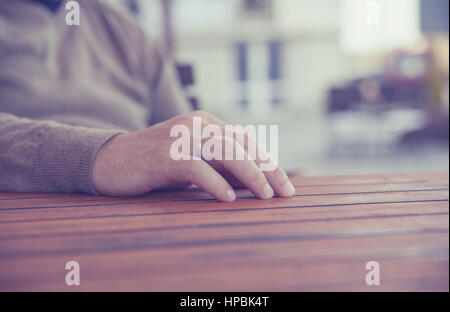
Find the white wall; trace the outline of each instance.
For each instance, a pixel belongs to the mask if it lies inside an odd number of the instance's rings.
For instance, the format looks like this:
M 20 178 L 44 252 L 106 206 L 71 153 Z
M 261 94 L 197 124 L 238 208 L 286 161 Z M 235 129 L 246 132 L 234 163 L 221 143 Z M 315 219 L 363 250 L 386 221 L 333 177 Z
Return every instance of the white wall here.
M 204 108 L 219 114 L 235 113 L 238 109 L 233 44 L 239 40 L 263 42 L 269 39 L 278 38 L 283 41 L 283 89 L 286 111 L 300 111 L 304 113 L 318 114 L 323 110 L 327 91 L 331 84 L 351 78 L 352 74 L 364 72 L 367 62 L 356 62 L 348 56 L 368 50 L 372 52 L 380 48 L 392 47 L 398 38 L 403 38 L 398 43 L 411 42 L 416 35 L 417 0 L 378 0 L 382 5 L 382 26 L 377 30 L 370 29 L 372 35 L 383 34 L 384 39 L 376 41 L 365 37 L 366 31 L 359 25 L 364 22 L 365 4 L 374 0 L 273 0 L 273 20 L 265 22 L 244 20 L 239 17 L 238 0 L 174 0 L 174 15 L 176 34 L 177 59 L 194 64 L 197 79 L 196 90 Z M 161 25 L 160 14 L 160 0 L 142 0 L 141 5 L 144 12 L 144 21 L 150 31 L 157 32 Z M 263 88 L 263 83 L 253 89 Z
M 341 23 L 342 27 L 341 38 L 342 49 L 346 52 L 352 54 L 371 54 L 388 51 L 393 49 L 410 45 L 416 43 L 420 36 L 419 17 L 419 4 L 418 0 L 367 0 L 363 1 L 359 0 L 341 0 Z

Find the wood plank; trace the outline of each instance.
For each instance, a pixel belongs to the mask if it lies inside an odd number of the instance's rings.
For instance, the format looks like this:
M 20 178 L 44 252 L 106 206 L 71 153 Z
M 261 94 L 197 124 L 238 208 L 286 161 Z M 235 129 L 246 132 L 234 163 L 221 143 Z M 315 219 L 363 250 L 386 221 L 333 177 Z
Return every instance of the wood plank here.
M 82 195 L 48 194 L 0 194 L 0 290 L 88 290 L 227 291 L 252 290 L 256 291 L 347 290 L 370 291 L 427 290 L 448 291 L 449 219 L 448 173 L 425 174 L 390 174 L 338 177 L 293 177 L 297 195 L 292 198 L 276 198 L 266 201 L 256 200 L 247 190 L 239 190 L 237 202 L 225 204 L 215 201 L 207 194 L 197 189 L 178 191 L 153 192 L 142 196 L 130 198 L 97 197 Z M 75 289 L 64 286 L 65 263 L 70 260 L 78 260 L 82 268 L 82 285 Z M 370 260 L 377 260 L 382 268 L 382 286 L 374 288 L 364 284 L 365 263 Z
M 50 237 L 76 235 L 97 234 L 106 232 L 127 233 L 131 231 L 146 231 L 173 228 L 186 228 L 224 226 L 244 226 L 250 224 L 276 224 L 311 221 L 316 220 L 332 222 L 341 219 L 347 219 L 358 220 L 370 218 L 382 218 L 398 216 L 411 216 L 444 215 L 448 214 L 448 202 L 442 200 L 441 202 L 425 203 L 418 202 L 393 203 L 374 205 L 354 205 L 350 206 L 290 208 L 279 210 L 261 210 L 256 213 L 251 211 L 217 212 L 177 215 L 179 214 L 170 214 L 127 216 L 120 218 L 65 218 L 49 220 L 17 221 L 4 222 L 0 228 L 0 248 L 1 241 L 6 239 L 23 238 Z
M 125 203 L 146 202 L 151 203 L 165 201 L 178 201 L 212 199 L 211 196 L 196 189 L 191 189 L 188 191 L 156 192 L 141 196 L 128 198 L 100 197 L 81 195 L 62 196 L 56 198 L 39 196 L 39 197 L 7 199 L 0 200 L 0 210 L 16 208 L 28 208 L 59 207 L 68 206 L 81 203 L 86 205 L 93 204 L 105 204 L 114 203 L 118 201 Z M 338 194 L 358 194 L 409 191 L 448 190 L 448 182 L 442 181 L 431 181 L 423 183 L 392 183 L 344 185 L 320 186 L 307 186 L 297 187 L 296 196 L 304 196 Z M 251 193 L 245 190 L 237 190 L 239 198 L 254 197 Z
M 434 183 L 448 186 L 448 182 L 449 178 L 448 173 L 433 173 L 431 174 L 404 174 L 388 175 L 384 174 L 376 175 L 347 176 L 325 177 L 315 177 L 299 176 L 291 177 L 293 184 L 297 187 L 318 187 L 343 186 L 351 186 L 355 187 L 367 185 L 369 186 L 399 184 L 407 184 L 424 185 L 428 183 Z M 101 202 L 105 200 L 118 200 L 118 198 L 110 197 L 100 197 L 78 194 L 72 194 L 68 196 L 65 194 L 36 194 L 14 193 L 0 193 L 0 206 L 3 200 L 36 199 L 44 199 L 51 198 L 55 200 L 59 199 L 63 201 L 67 200 L 80 202 L 85 201 Z M 184 196 L 192 195 L 192 192 L 177 192 L 172 191 L 168 192 L 155 192 L 139 198 L 151 198 L 186 199 Z
M 294 208 L 298 208 L 334 206 L 346 206 L 366 204 L 399 203 L 403 202 L 448 201 L 448 190 L 433 190 L 429 191 L 405 192 L 339 195 L 341 194 L 322 196 L 318 195 L 306 196 L 300 196 L 292 198 L 276 198 L 269 200 L 260 200 L 253 198 L 243 198 L 231 203 L 222 203 L 214 201 L 159 202 L 137 202 L 131 203 L 120 201 L 107 205 L 103 204 L 95 205 L 78 204 L 67 206 L 4 210 L 0 212 L 0 224 L 4 222 L 15 221 L 51 220 L 69 218 L 96 218 L 103 217 L 113 218 L 131 216 L 138 216 L 162 214 L 178 214 L 216 212 L 246 211 L 275 210 Z
M 0 280 L 15 280 L 16 287 L 27 287 L 35 283 L 59 290 L 66 288 L 61 280 L 61 270 L 68 258 L 78 260 L 83 270 L 83 278 L 88 278 L 98 287 L 113 287 L 117 290 L 138 287 L 143 282 L 134 280 L 142 278 L 147 281 L 147 286 L 141 289 L 152 290 L 164 290 L 172 284 L 168 280 L 177 276 L 181 279 L 186 279 L 186 275 L 208 275 L 212 272 L 222 271 L 222 275 L 239 276 L 236 270 L 237 266 L 244 271 L 253 271 L 256 275 L 261 269 L 291 266 L 308 266 L 312 263 L 320 263 L 327 266 L 337 263 L 358 262 L 354 267 L 355 273 L 362 274 L 363 266 L 362 261 L 400 259 L 404 260 L 430 258 L 438 260 L 447 258 L 448 253 L 438 247 L 443 238 L 448 244 L 448 234 L 422 234 L 379 237 L 375 240 L 364 238 L 351 238 L 344 240 L 324 240 L 320 242 L 308 241 L 273 243 L 255 243 L 250 246 L 235 245 L 228 250 L 212 245 L 200 247 L 175 248 L 160 250 L 150 250 L 132 251 L 125 254 L 120 252 L 114 251 L 102 255 L 96 254 L 80 254 L 72 258 L 67 255 L 57 255 L 45 258 L 24 258 L 5 261 L 1 261 L 2 267 L 9 268 L 0 272 Z M 265 275 L 266 280 L 260 285 L 266 285 L 269 280 L 277 285 L 286 285 L 286 281 L 274 273 Z M 426 270 L 414 270 L 409 278 L 426 275 L 435 268 L 431 266 Z M 207 285 L 215 290 L 224 290 L 223 283 Z M 400 279 L 396 271 L 389 273 L 390 279 Z M 301 287 L 304 275 L 299 275 L 297 282 Z M 118 279 L 114 283 L 108 276 L 115 272 L 113 276 Z M 33 274 L 33 268 L 39 268 L 40 275 Z M 122 278 L 129 279 L 125 287 Z M 29 276 L 35 276 L 31 283 Z M 184 287 L 177 290 L 190 290 Z M 17 275 L 19 269 L 23 270 Z
M 340 219 L 333 221 L 312 220 L 307 222 L 299 222 L 276 224 L 249 224 L 245 226 L 224 226 L 185 228 L 169 228 L 152 231 L 120 232 L 102 233 L 85 236 L 81 235 L 65 237 L 46 237 L 42 238 L 5 240 L 1 241 L 0 259 L 57 254 L 88 253 L 121 250 L 125 252 L 138 249 L 177 247 L 211 245 L 213 244 L 227 246 L 235 244 L 251 244 L 255 242 L 318 240 L 333 238 L 362 237 L 371 236 L 376 237 L 386 235 L 409 233 L 448 232 L 448 214 L 425 215 L 423 216 L 407 216 L 378 219 Z

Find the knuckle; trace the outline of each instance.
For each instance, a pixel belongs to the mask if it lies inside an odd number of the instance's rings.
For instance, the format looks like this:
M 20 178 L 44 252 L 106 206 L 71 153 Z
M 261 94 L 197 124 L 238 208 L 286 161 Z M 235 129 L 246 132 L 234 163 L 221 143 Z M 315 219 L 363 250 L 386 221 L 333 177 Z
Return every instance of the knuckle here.
M 206 116 L 207 113 L 203 110 L 197 110 L 193 112 L 190 114 L 197 116 Z
M 198 111 L 194 111 L 193 115 L 194 114 L 197 116 L 203 117 L 204 118 L 210 120 L 210 121 L 214 119 L 214 116 L 207 112 L 208 111 L 200 110 L 196 110 Z
M 205 127 L 211 124 L 206 120 L 202 118 L 201 121 L 201 125 L 203 129 Z
M 266 180 L 264 174 L 258 169 L 254 169 L 254 167 L 252 165 L 247 171 L 247 176 L 250 181 L 254 181 L 257 184 L 265 184 Z
M 224 136 L 220 137 L 224 144 L 226 144 L 233 145 L 235 141 L 232 137 L 228 136 Z
M 184 115 L 179 116 L 175 117 L 173 121 L 174 121 L 175 124 L 188 124 L 192 122 L 192 117 Z
M 287 176 L 283 169 L 282 169 L 278 166 L 274 169 L 269 171 L 265 171 L 265 172 L 270 180 L 274 182 L 272 183 L 280 184 L 284 183 L 287 178 Z
M 273 172 L 273 176 L 277 179 L 277 182 L 283 182 L 286 177 L 286 175 L 282 169 L 278 166 L 271 172 Z

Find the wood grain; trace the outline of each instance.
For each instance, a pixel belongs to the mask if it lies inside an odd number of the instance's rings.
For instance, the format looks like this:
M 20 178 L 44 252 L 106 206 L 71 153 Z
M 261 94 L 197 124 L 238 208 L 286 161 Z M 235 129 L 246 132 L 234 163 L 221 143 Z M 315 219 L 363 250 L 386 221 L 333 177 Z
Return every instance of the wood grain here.
M 293 198 L 275 198 L 265 201 L 255 199 L 247 190 L 239 190 L 235 203 L 218 203 L 209 195 L 195 188 L 180 191 L 156 192 L 133 198 L 97 197 L 75 194 L 22 194 L 0 193 L 0 291 L 7 291 L 124 291 L 314 291 L 318 290 L 335 291 L 351 290 L 364 291 L 448 291 L 449 224 L 448 173 L 428 173 L 424 174 L 410 174 L 331 177 L 313 177 L 297 176 L 292 179 L 297 190 Z M 79 261 L 81 268 L 81 285 L 76 287 L 65 286 L 65 263 L 72 260 Z M 379 261 L 381 268 L 381 285 L 369 287 L 365 283 L 365 263 L 372 260 Z

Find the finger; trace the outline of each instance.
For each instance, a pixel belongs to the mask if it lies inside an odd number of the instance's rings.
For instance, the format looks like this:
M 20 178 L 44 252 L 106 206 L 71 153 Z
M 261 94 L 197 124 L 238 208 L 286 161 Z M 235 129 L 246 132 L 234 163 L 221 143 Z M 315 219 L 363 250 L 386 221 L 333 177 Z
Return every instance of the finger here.
M 236 196 L 235 192 L 225 179 L 216 171 L 204 161 L 196 157 L 194 160 L 188 161 L 179 160 L 178 180 L 191 183 L 196 185 L 203 190 L 207 192 L 220 201 L 231 202 L 235 200 Z
M 226 160 L 231 158 L 226 156 L 223 154 L 230 152 L 226 150 L 222 150 L 222 147 L 226 141 L 233 141 L 230 143 L 236 143 L 231 138 L 213 137 L 209 139 L 208 144 L 203 146 L 202 153 L 202 157 L 207 160 L 211 160 L 211 156 L 207 154 L 207 147 L 211 146 L 221 149 L 219 159 L 215 158 L 214 161 L 219 162 L 223 165 L 224 169 L 230 173 L 256 196 L 262 199 L 268 199 L 273 197 L 274 193 L 273 189 L 270 186 L 261 170 L 252 159 L 251 160 L 239 144 L 234 144 L 236 150 L 232 152 L 236 155 L 239 153 L 243 156 L 242 159 L 236 159 L 236 157 L 230 157 L 234 160 Z
M 247 154 L 249 154 L 249 149 L 256 147 L 256 152 L 250 154 L 259 168 L 263 167 L 273 169 L 271 170 L 262 170 L 267 180 L 278 196 L 287 197 L 293 196 L 296 191 L 284 170 L 275 163 L 269 154 L 258 146 L 256 140 L 246 133 L 239 133 L 236 129 L 233 138 L 243 137 L 243 142 L 238 142 L 244 149 Z M 207 113 L 201 112 L 200 114 L 207 122 L 219 125 L 224 133 L 225 129 L 225 125 L 222 121 Z
M 232 174 L 227 170 L 222 167 L 221 165 L 222 169 L 216 169 L 225 179 L 234 189 L 245 189 L 246 187 Z
M 287 197 L 294 196 L 295 190 L 290 180 L 285 172 L 272 158 L 266 151 L 260 148 L 257 144 L 255 139 L 247 134 L 244 134 L 245 140 L 244 144 L 244 148 L 249 154 L 249 149 L 256 147 L 256 152 L 252 152 L 251 155 L 257 165 L 261 168 L 267 169 L 262 171 L 265 176 L 270 184 L 273 188 L 278 196 Z M 241 144 L 241 142 L 237 142 Z

